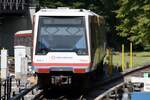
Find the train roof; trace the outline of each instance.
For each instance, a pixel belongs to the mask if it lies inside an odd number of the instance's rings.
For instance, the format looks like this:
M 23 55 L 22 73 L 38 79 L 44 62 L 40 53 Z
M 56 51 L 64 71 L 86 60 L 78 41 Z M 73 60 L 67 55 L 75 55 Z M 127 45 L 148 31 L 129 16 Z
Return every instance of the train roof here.
M 21 30 L 23 31 L 19 31 L 15 33 L 15 35 L 20 34 L 31 34 L 32 32 L 32 30 Z
M 32 37 L 32 30 L 21 30 L 23 31 L 19 31 L 15 33 L 15 36 L 20 37 L 20 36 L 23 37 Z
M 89 10 L 83 9 L 72 9 L 64 7 L 59 7 L 55 9 L 42 9 L 36 13 L 34 14 L 36 15 L 51 16 L 84 16 L 88 15 L 93 16 L 97 16 L 99 15 Z

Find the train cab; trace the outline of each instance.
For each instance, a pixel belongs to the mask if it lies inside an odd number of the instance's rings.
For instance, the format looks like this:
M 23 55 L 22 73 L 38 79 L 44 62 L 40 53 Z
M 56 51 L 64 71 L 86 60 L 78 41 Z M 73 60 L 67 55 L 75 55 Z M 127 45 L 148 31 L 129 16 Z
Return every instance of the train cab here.
M 89 73 L 93 71 L 97 68 L 96 65 L 101 62 L 104 55 L 104 45 L 105 40 L 103 28 L 104 20 L 103 18 L 91 11 L 83 9 L 71 9 L 67 8 L 63 9 L 57 8 L 59 9 L 42 9 L 35 14 L 34 21 L 33 42 L 33 55 L 32 64 L 34 67 L 38 77 L 39 84 L 45 84 L 42 86 L 47 86 L 51 84 L 71 84 L 73 80 L 80 79 L 81 76 L 85 74 Z

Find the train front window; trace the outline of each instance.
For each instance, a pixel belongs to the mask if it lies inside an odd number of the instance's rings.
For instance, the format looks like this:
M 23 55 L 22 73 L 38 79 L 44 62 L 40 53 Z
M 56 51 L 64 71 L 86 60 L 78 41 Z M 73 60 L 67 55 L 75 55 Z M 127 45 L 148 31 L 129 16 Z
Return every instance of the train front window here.
M 41 16 L 42 17 L 39 17 L 38 33 L 37 40 L 36 50 L 36 54 L 46 54 L 49 52 L 75 52 L 80 55 L 87 55 L 87 47 L 86 36 L 85 21 L 84 17 L 67 17 L 61 16 L 63 17 L 58 17 L 54 16 L 54 17 Z

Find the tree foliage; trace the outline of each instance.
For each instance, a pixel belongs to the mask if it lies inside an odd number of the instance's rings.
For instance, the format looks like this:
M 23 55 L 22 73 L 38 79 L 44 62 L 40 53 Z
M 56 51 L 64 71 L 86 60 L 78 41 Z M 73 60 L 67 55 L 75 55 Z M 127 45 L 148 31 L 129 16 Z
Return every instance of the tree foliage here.
M 149 45 L 150 45 L 150 0 L 118 0 L 118 5 L 121 7 L 116 11 L 117 15 L 116 18 L 120 19 L 120 23 L 118 23 L 117 27 L 116 25 L 116 29 L 120 32 L 118 34 L 123 37 L 128 37 L 126 38 L 135 44 L 135 45 L 139 45 L 139 44 L 144 46 L 145 47 Z
M 81 9 L 88 9 L 93 11 L 99 14 L 109 13 L 108 12 L 108 11 L 113 9 L 113 5 L 115 0 L 39 0 L 40 5 L 43 7 L 53 8 L 62 7 L 78 8 Z
M 52 8 L 63 7 L 77 8 L 80 9 L 87 9 L 92 11 L 100 15 L 104 16 L 106 21 L 106 25 L 107 33 L 109 36 L 110 38 L 112 35 L 116 35 L 111 33 L 114 33 L 115 27 L 114 28 L 115 24 L 115 13 L 113 12 L 115 8 L 116 4 L 115 6 L 116 3 L 114 3 L 118 0 L 39 0 L 41 6 L 44 7 Z M 112 38 L 107 39 L 111 41 L 111 44 L 113 39 L 114 38 Z
M 120 36 L 124 38 L 119 39 L 119 43 L 121 39 L 122 41 L 126 40 L 125 38 L 132 42 L 136 45 L 140 45 L 144 47 L 148 46 L 148 44 L 150 48 L 150 0 L 39 0 L 40 5 L 43 7 L 53 8 L 62 7 L 66 7 L 84 9 L 82 8 L 91 10 L 100 15 L 104 16 L 106 20 L 107 29 L 108 39 L 110 43 L 111 44 L 118 45 L 116 41 L 117 41 L 118 37 L 117 38 L 115 33 L 118 33 L 119 37 Z M 114 9 L 115 11 L 117 13 L 114 13 Z M 118 20 L 119 18 L 119 22 Z

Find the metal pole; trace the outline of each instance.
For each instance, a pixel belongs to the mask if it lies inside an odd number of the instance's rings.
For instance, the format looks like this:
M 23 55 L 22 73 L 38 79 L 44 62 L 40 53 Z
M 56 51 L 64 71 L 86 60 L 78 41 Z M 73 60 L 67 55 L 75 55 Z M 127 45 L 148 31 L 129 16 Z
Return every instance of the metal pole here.
M 122 44 L 122 70 L 123 72 L 125 68 L 125 64 L 124 53 L 124 44 Z
M 111 77 L 113 68 L 111 67 L 113 67 L 112 62 L 112 49 L 109 48 L 109 74 Z
M 115 91 L 115 100 L 119 99 L 118 98 L 118 94 L 117 91 L 119 90 L 115 89 L 114 93 Z
M 8 76 L 6 80 L 7 82 L 7 86 L 6 84 L 7 90 L 7 100 L 10 99 L 9 90 L 10 86 L 9 88 L 9 78 Z
M 10 99 L 11 93 L 11 77 L 8 77 L 7 80 L 7 99 Z
M 5 80 L 4 85 L 4 100 L 6 100 L 6 93 L 7 95 L 6 90 L 7 90 L 6 85 L 7 80 Z
M 132 48 L 132 41 L 130 44 L 130 68 L 134 67 L 133 66 L 133 54 L 132 51 L 133 53 Z
M 7 9 L 6 8 L 6 1 L 4 0 L 3 3 L 3 10 Z

